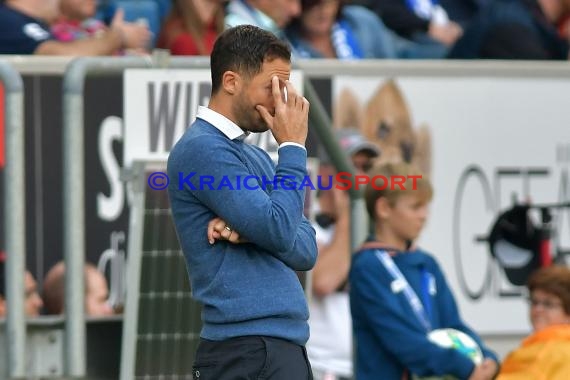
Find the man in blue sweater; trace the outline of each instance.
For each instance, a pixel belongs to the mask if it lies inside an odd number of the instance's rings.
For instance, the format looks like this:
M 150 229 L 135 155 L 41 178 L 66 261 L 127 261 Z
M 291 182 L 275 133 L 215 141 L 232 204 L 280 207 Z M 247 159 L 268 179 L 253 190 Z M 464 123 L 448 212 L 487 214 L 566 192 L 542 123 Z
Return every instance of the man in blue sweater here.
M 199 107 L 196 120 L 171 151 L 168 162 L 168 173 L 171 179 L 169 193 L 174 220 L 187 264 L 194 298 L 203 304 L 201 339 L 193 368 L 194 379 L 204 380 L 255 379 L 311 379 L 312 375 L 304 346 L 309 336 L 307 304 L 296 271 L 307 271 L 313 267 L 317 254 L 315 233 L 309 222 L 303 215 L 304 189 L 299 185 L 307 174 L 305 141 L 308 133 L 308 101 L 297 93 L 289 81 L 291 49 L 271 33 L 250 25 L 243 25 L 226 30 L 216 41 L 211 57 L 212 95 L 208 107 Z M 264 132 L 269 129 L 279 144 L 279 158 L 276 167 L 265 151 L 242 141 L 250 133 Z M 278 178 L 288 178 L 286 183 Z
M 461 318 L 454 297 L 442 271 L 433 256 L 410 244 L 419 236 L 427 217 L 427 206 L 432 196 L 431 184 L 425 177 L 414 180 L 410 176 L 422 175 L 417 169 L 406 163 L 390 163 L 378 167 L 367 173 L 372 177 L 379 176 L 396 180 L 395 175 L 408 178 L 403 187 L 390 185 L 384 188 L 368 185 L 365 191 L 365 199 L 368 212 L 375 222 L 374 237 L 354 256 L 349 276 L 352 318 L 357 350 L 356 365 L 356 380 L 409 380 L 417 376 L 421 377 L 450 375 L 459 380 L 490 380 L 497 374 L 498 362 L 496 355 L 486 347 L 477 334 L 465 324 Z M 470 357 L 455 349 L 441 347 L 428 339 L 428 332 L 443 328 L 452 328 L 463 332 L 473 338 L 481 348 L 484 358 L 481 364 L 475 364 Z

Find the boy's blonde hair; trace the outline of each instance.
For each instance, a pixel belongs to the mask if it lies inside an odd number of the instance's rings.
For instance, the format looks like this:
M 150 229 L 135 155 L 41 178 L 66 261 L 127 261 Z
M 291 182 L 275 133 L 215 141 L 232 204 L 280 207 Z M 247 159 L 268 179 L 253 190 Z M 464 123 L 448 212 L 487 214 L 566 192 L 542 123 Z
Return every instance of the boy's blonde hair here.
M 432 200 L 433 192 L 432 185 L 427 177 L 414 165 L 403 162 L 394 163 L 393 162 L 376 165 L 366 174 L 371 178 L 371 182 L 365 187 L 364 197 L 368 213 L 373 220 L 377 219 L 375 210 L 378 199 L 382 197 L 386 198 L 392 208 L 401 196 L 406 195 L 415 195 L 423 202 L 427 203 Z M 381 176 L 387 179 L 388 183 L 387 186 L 378 185 L 378 182 L 374 187 L 372 179 L 377 176 Z M 392 180 L 398 176 L 407 178 L 400 187 L 399 185 L 391 186 Z M 379 186 L 384 188 L 379 190 Z

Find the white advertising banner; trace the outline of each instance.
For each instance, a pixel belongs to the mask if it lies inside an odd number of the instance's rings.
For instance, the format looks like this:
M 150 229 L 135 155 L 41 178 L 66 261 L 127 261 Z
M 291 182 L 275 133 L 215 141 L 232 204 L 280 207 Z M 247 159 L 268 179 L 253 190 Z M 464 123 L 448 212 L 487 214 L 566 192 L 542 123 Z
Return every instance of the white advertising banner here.
M 124 157 L 124 166 L 129 168 L 134 160 L 165 161 L 172 147 L 194 120 L 199 105 L 207 106 L 211 92 L 211 78 L 209 69 L 194 69 L 190 70 L 176 69 L 166 69 L 162 70 L 152 69 L 130 69 L 125 71 L 124 78 L 124 122 L 125 134 Z M 277 144 L 270 132 L 259 134 L 251 134 L 247 141 L 264 149 L 276 160 L 277 154 Z M 303 78 L 301 71 L 292 71 L 290 79 L 295 88 L 302 93 Z
M 498 262 L 493 259 L 488 244 L 477 239 L 488 235 L 498 214 L 509 208 L 515 198 L 520 202 L 549 203 L 570 201 L 570 108 L 568 102 L 570 79 L 466 77 L 427 77 L 416 76 L 392 78 L 335 76 L 333 80 L 334 123 L 337 128 L 355 126 L 361 129 L 365 136 L 379 144 L 383 151 L 384 158 L 409 157 L 428 172 L 434 186 L 434 194 L 428 223 L 420 238 L 419 245 L 434 255 L 441 265 L 454 292 L 462 315 L 467 322 L 481 333 L 522 333 L 530 331 L 524 287 L 513 285 Z M 553 225 L 557 232 L 556 245 L 570 248 L 570 209 L 554 212 Z

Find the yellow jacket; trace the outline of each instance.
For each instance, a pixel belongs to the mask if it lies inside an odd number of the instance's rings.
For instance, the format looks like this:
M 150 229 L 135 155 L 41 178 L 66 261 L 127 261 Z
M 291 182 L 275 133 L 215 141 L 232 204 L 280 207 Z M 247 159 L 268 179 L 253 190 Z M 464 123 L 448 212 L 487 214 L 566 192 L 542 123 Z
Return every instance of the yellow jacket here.
M 503 363 L 497 380 L 570 380 L 570 325 L 555 325 L 544 329 L 531 335 L 524 340 L 519 348 L 510 353 L 506 358 Z

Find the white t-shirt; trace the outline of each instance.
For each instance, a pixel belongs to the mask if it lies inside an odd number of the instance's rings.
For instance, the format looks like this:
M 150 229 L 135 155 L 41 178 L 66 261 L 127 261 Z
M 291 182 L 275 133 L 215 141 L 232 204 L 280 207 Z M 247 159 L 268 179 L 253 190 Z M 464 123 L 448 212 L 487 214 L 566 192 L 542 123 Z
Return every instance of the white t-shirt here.
M 347 292 L 335 292 L 323 297 L 312 296 L 309 304 L 310 318 L 309 316 L 310 336 L 306 346 L 309 359 L 313 368 L 323 372 L 331 372 L 339 376 L 352 377 L 352 323 L 350 311 L 349 297 Z M 319 244 L 330 244 L 334 233 L 334 225 L 325 229 L 315 223 L 316 239 Z

